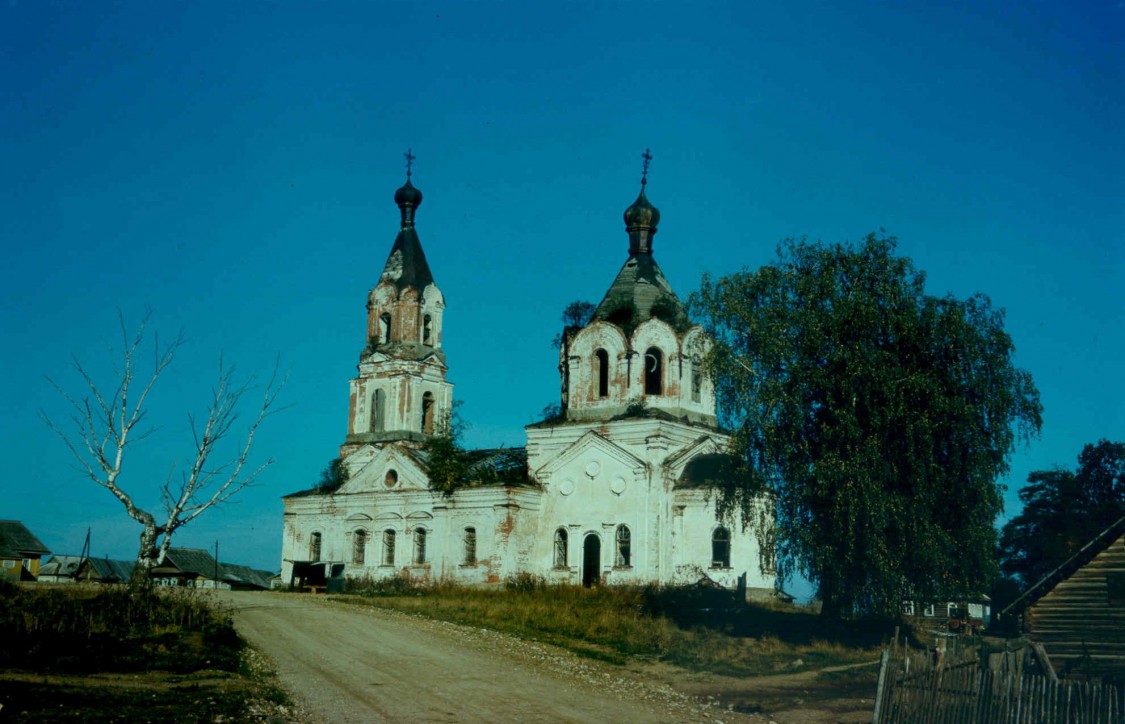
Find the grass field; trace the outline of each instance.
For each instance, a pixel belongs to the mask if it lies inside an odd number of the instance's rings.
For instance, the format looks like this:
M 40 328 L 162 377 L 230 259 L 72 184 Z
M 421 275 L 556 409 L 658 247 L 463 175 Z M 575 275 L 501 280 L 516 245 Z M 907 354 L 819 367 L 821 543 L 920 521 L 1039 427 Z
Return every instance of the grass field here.
M 878 659 L 881 642 L 888 637 L 893 625 L 867 621 L 827 624 L 817 616 L 798 607 L 778 604 L 739 604 L 730 591 L 698 587 L 668 588 L 654 586 L 587 588 L 547 585 L 536 579 L 526 577 L 510 580 L 503 589 L 484 589 L 447 585 L 415 587 L 398 579 L 384 582 L 351 582 L 339 600 L 400 611 L 473 626 L 484 627 L 564 647 L 579 654 L 621 664 L 631 657 L 645 657 L 711 673 L 745 676 L 824 668 Z
M 286 705 L 285 695 L 272 684 L 268 670 L 243 644 L 228 617 L 211 609 L 204 598 L 189 591 L 162 591 L 147 587 L 56 585 L 22 585 L 0 582 L 0 719 L 8 721 L 81 721 L 85 722 L 174 721 L 261 722 Z

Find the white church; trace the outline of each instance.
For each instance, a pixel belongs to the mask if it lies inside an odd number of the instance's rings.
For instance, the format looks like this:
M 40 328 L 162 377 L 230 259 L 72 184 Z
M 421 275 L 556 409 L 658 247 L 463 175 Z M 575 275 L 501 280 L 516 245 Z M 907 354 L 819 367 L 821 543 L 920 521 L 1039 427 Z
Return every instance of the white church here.
M 772 558 L 750 529 L 719 519 L 705 484 L 724 456 L 728 438 L 718 426 L 713 387 L 699 364 L 707 343 L 699 326 L 692 325 L 653 257 L 652 244 L 661 214 L 646 198 L 644 176 L 637 200 L 624 212 L 629 255 L 588 324 L 563 331 L 558 365 L 563 389 L 559 417 L 527 426 L 527 448 L 469 451 L 471 481 L 448 495 L 431 488 L 423 444 L 452 409 L 453 397 L 442 340 L 444 299 L 431 273 L 414 224 L 423 194 L 411 184 L 409 166 L 406 184 L 394 193 L 402 223 L 379 281 L 367 296 L 367 342 L 350 389 L 348 432 L 339 454 L 347 480 L 336 489 L 316 488 L 284 496 L 283 582 L 291 580 L 295 563 L 322 561 L 342 564 L 346 577 L 404 577 L 420 581 L 450 580 L 468 584 L 501 584 L 510 576 L 526 572 L 563 585 L 713 583 L 761 598 L 774 592 L 776 580 Z

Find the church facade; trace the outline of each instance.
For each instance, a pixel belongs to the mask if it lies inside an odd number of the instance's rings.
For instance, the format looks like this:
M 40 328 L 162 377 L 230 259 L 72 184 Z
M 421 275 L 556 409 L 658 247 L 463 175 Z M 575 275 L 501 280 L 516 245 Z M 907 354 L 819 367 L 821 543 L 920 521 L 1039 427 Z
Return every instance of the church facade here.
M 346 481 L 284 496 L 283 580 L 290 581 L 295 562 L 324 561 L 343 564 L 345 576 L 379 578 L 398 576 L 423 581 L 452 580 L 468 584 L 496 584 L 523 572 L 565 584 L 694 583 L 705 578 L 726 588 L 744 587 L 750 596 L 770 595 L 776 584 L 771 555 L 751 530 L 719 520 L 705 484 L 724 456 L 728 439 L 717 423 L 714 390 L 700 363 L 708 343 L 699 327 L 692 324 L 651 253 L 660 213 L 646 198 L 644 177 L 638 198 L 625 212 L 629 256 L 587 324 L 563 330 L 559 360 L 562 394 L 558 416 L 526 427 L 526 448 L 468 451 L 469 480 L 446 495 L 432 484 L 426 442 L 450 414 L 453 396 L 441 337 L 445 300 L 433 278 L 415 228 L 415 215 L 423 196 L 408 180 L 395 194 L 402 222 L 381 277 L 367 297 L 366 345 L 350 388 L 348 432 L 339 454 Z

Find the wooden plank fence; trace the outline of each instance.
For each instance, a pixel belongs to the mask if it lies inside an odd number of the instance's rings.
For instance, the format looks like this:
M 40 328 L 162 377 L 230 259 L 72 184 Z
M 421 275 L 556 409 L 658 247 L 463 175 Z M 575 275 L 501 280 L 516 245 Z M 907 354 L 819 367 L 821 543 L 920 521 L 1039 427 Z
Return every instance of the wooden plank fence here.
M 880 671 L 873 720 L 873 724 L 952 724 L 965 722 L 987 724 L 998 723 L 1011 724 L 1102 724 L 1125 723 L 1125 687 L 1077 681 L 1053 680 L 1049 677 L 1018 672 L 995 672 L 982 669 L 976 657 L 948 664 L 928 654 L 921 655 L 884 650 Z

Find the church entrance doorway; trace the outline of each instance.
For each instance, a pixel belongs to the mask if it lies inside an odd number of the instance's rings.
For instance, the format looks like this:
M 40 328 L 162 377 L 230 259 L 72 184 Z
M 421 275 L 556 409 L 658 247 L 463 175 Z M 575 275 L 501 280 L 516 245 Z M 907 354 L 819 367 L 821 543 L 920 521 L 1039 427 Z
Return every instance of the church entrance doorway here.
M 582 582 L 584 587 L 592 587 L 600 581 L 600 570 L 601 548 L 600 539 L 596 534 L 590 533 L 584 538 L 583 551 Z

